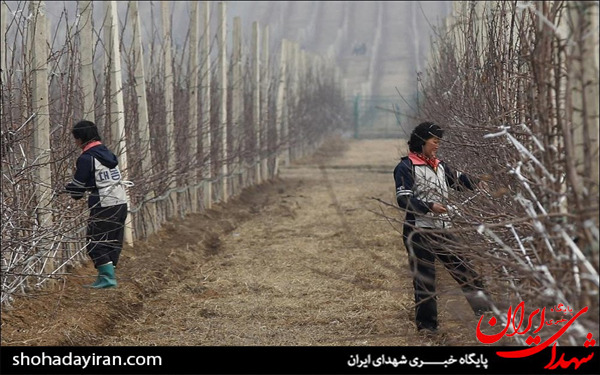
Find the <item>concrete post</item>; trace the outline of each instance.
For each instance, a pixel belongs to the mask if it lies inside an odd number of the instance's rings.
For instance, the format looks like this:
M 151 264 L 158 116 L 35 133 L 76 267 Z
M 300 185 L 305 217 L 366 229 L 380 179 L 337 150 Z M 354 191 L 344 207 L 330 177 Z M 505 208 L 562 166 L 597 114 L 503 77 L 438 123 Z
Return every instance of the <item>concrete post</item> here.
M 260 141 L 260 162 L 261 180 L 264 181 L 269 179 L 268 163 L 268 137 L 269 119 L 270 115 L 269 110 L 269 86 L 271 79 L 269 68 L 269 26 L 265 24 L 262 34 L 262 66 L 261 89 L 260 97 L 262 110 L 261 115 L 261 123 L 260 132 L 261 136 Z
M 231 84 L 232 88 L 232 134 L 233 143 L 232 148 L 236 154 L 235 157 L 235 169 L 238 174 L 237 178 L 232 179 L 232 186 L 234 182 L 236 187 L 232 187 L 232 191 L 236 194 L 241 191 L 244 185 L 243 177 L 244 161 L 242 151 L 244 148 L 242 124 L 243 106 L 242 49 L 242 42 L 241 31 L 242 25 L 240 16 L 233 19 L 233 27 L 232 64 L 232 80 Z
M 308 89 L 309 85 L 306 68 L 306 51 L 302 49 L 299 49 L 298 60 L 298 74 L 299 78 L 298 95 L 298 101 L 301 95 Z M 308 145 L 308 141 L 306 136 L 305 129 L 301 127 L 300 132 L 300 137 L 298 145 L 298 152 L 300 157 L 304 157 L 306 154 Z
M 260 57 L 259 24 L 256 20 L 252 25 L 252 87 L 253 109 L 253 130 L 255 137 L 254 158 L 253 162 L 254 166 L 254 183 L 259 185 L 261 181 L 260 162 L 260 123 L 261 119 L 260 106 Z
M 298 52 L 297 43 L 292 42 L 288 44 L 289 51 L 289 59 L 288 74 L 290 82 L 288 89 L 287 104 L 289 118 L 290 106 L 294 112 L 297 108 L 298 98 Z M 291 161 L 295 160 L 298 138 L 297 134 L 298 130 L 295 126 L 292 133 L 288 126 L 287 128 L 288 132 L 288 160 Z
M 138 110 L 138 143 L 140 148 L 143 152 L 141 161 L 142 173 L 146 176 L 154 174 L 154 166 L 156 163 L 156 157 L 152 152 L 152 148 L 150 136 L 148 108 L 146 90 L 144 59 L 140 27 L 140 19 L 139 14 L 138 1 L 131 1 L 130 17 L 132 25 L 133 41 L 133 52 L 134 68 L 135 88 Z M 145 213 L 144 221 L 150 223 L 151 227 L 146 235 L 153 233 L 158 229 L 157 218 L 156 203 L 147 203 L 145 209 L 139 212 Z M 155 197 L 155 191 L 149 191 L 143 200 L 149 200 Z
M 176 188 L 176 164 L 175 143 L 174 120 L 174 85 L 173 87 L 174 78 L 172 56 L 172 38 L 170 2 L 165 1 L 161 3 L 163 44 L 164 52 L 164 84 L 165 96 L 164 96 L 166 116 L 166 131 L 167 153 L 167 171 L 169 180 L 168 189 L 170 190 Z M 178 202 L 177 192 L 171 191 L 168 202 L 166 206 L 166 217 L 171 218 L 175 216 L 177 212 Z
M 111 103 L 111 112 L 109 113 L 111 130 L 111 139 L 115 147 L 113 151 L 119 160 L 119 168 L 124 179 L 128 179 L 127 138 L 125 132 L 125 122 L 123 92 L 121 65 L 121 59 L 119 45 L 118 15 L 116 1 L 106 1 L 107 13 L 107 25 L 105 37 L 105 42 L 108 49 L 107 53 L 110 63 L 110 81 L 109 98 L 107 98 Z M 130 214 L 125 223 L 124 242 L 129 245 L 133 245 L 132 219 Z M 129 195 L 127 192 L 127 200 L 129 205 Z
M 221 197 L 223 202 L 227 202 L 229 195 L 229 191 L 228 187 L 229 181 L 228 173 L 227 136 L 228 133 L 227 124 L 227 45 L 226 41 L 227 29 L 226 23 L 227 19 L 226 11 L 227 11 L 226 2 L 223 1 L 219 3 L 219 25 L 217 37 L 219 48 L 217 72 L 218 86 L 220 91 L 219 100 L 218 122 L 221 129 L 221 174 L 222 178 L 221 191 Z
M 287 141 L 287 67 L 288 41 L 283 38 L 281 42 L 280 53 L 279 71 L 276 104 L 276 144 L 277 150 L 275 160 L 274 175 L 278 175 L 280 162 L 285 166 L 288 165 L 289 161 L 286 147 Z
M 93 31 L 92 16 L 93 2 L 88 0 L 78 2 L 78 9 L 81 16 L 79 25 L 80 41 L 81 77 L 84 104 L 83 113 L 83 118 L 89 121 L 95 122 L 95 82 L 93 68 Z
M 197 167 L 198 133 L 200 130 L 198 114 L 199 67 L 198 36 L 199 20 L 198 3 L 194 1 L 189 3 L 190 7 L 190 33 L 189 58 L 188 69 L 190 80 L 189 114 L 188 155 L 191 162 L 188 174 L 188 182 L 190 186 L 189 190 L 191 206 L 191 212 L 198 212 L 198 201 L 197 186 L 198 180 Z
M 33 137 L 33 156 L 38 166 L 34 169 L 35 189 L 35 194 L 37 201 L 36 212 L 37 226 L 40 231 L 48 230 L 53 226 L 52 205 L 52 183 L 50 161 L 50 135 L 48 89 L 48 70 L 47 61 L 48 57 L 46 5 L 44 1 L 30 1 L 29 6 L 29 11 L 32 16 L 28 36 L 31 48 L 30 53 L 31 58 L 32 90 L 32 109 L 35 115 L 32 121 L 34 130 Z M 46 254 L 50 252 L 52 244 L 48 239 L 39 243 L 40 250 Z M 54 259 L 49 258 L 44 267 L 44 273 L 49 274 L 55 270 Z
M 8 12 L 7 6 L 5 2 L 1 2 L 0 5 L 0 62 L 2 78 L 1 76 L 2 82 L 6 82 L 5 79 L 7 67 L 5 65 L 6 58 L 5 54 L 7 53 L 6 45 L 5 40 L 6 42 L 7 20 L 6 20 Z
M 205 210 L 212 208 L 212 157 L 211 152 L 212 138 L 210 122 L 211 104 L 211 69 L 210 48 L 211 44 L 210 27 L 210 2 L 206 0 L 203 4 L 203 31 L 202 54 L 202 87 L 201 92 L 202 114 L 201 120 L 202 132 L 202 147 L 203 153 L 206 157 L 206 163 L 202 166 L 203 192 L 203 201 Z

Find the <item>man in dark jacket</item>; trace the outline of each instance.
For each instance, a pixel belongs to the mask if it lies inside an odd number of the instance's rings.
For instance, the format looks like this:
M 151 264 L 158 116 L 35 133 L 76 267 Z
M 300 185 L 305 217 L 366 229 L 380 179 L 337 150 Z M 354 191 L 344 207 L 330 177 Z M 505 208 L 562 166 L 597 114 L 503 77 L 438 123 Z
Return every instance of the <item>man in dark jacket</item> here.
M 74 125 L 72 132 L 76 143 L 82 150 L 82 154 L 78 158 L 76 164 L 76 171 L 72 182 L 66 185 L 66 189 L 73 199 L 81 199 L 86 191 L 89 191 L 88 205 L 90 209 L 87 231 L 87 251 L 98 272 L 97 280 L 87 287 L 98 289 L 116 287 L 117 283 L 114 269 L 118 262 L 122 247 L 124 232 L 124 225 L 127 215 L 127 198 L 118 164 L 117 158 L 107 147 L 102 144 L 96 125 L 92 122 L 83 120 Z
M 397 201 L 400 208 L 407 212 L 403 228 L 403 240 L 409 255 L 409 261 L 413 275 L 416 308 L 415 318 L 418 331 L 424 329 L 436 332 L 438 328 L 435 283 L 435 259 L 440 260 L 460 285 L 475 314 L 480 314 L 491 309 L 491 301 L 484 289 L 481 279 L 468 261 L 459 255 L 448 250 L 449 244 L 455 241 L 449 233 L 443 233 L 443 228 L 450 228 L 451 223 L 443 218 L 448 212 L 447 200 L 449 187 L 457 190 L 485 188 L 485 182 L 476 180 L 464 174 L 454 172 L 447 164 L 435 157 L 444 131 L 437 125 L 430 122 L 425 122 L 418 125 L 413 131 L 408 142 L 410 154 L 402 158 L 394 171 Z

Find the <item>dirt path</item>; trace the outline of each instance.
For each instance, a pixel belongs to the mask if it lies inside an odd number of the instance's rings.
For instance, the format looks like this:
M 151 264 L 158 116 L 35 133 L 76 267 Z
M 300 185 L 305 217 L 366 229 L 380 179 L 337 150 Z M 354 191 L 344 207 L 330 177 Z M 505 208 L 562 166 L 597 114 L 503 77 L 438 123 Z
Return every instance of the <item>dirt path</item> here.
M 469 312 L 461 295 L 443 296 L 440 300 L 440 319 L 444 330 L 435 337 L 417 334 L 413 325 L 412 284 L 400 235 L 380 214 L 398 217 L 399 211 L 375 201 L 373 197 L 392 203 L 394 190 L 392 171 L 401 152 L 402 142 L 395 140 L 336 140 L 331 141 L 315 155 L 284 169 L 278 179 L 245 191 L 242 196 L 209 211 L 175 222 L 147 241 L 125 249 L 118 269 L 119 287 L 113 290 L 89 291 L 79 286 L 93 279 L 94 271 L 90 264 L 69 276 L 61 290 L 18 301 L 13 308 L 2 313 L 2 345 L 395 345 L 474 345 L 474 329 L 467 333 L 459 324 Z M 441 273 L 440 284 L 454 287 L 448 277 Z

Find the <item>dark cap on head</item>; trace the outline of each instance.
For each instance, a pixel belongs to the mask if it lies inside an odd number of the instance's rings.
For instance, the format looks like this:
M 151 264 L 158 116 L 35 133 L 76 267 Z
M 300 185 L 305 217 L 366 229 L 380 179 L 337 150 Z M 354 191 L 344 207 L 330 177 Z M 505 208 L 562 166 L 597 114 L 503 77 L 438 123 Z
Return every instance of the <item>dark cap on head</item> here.
M 422 152 L 422 148 L 427 140 L 433 137 L 442 138 L 443 136 L 443 131 L 440 126 L 432 122 L 423 122 L 414 128 L 412 132 L 408 142 L 409 150 L 412 152 Z
M 93 122 L 85 120 L 81 120 L 73 126 L 72 133 L 75 138 L 81 140 L 83 144 L 85 144 L 94 141 L 101 141 L 97 126 Z

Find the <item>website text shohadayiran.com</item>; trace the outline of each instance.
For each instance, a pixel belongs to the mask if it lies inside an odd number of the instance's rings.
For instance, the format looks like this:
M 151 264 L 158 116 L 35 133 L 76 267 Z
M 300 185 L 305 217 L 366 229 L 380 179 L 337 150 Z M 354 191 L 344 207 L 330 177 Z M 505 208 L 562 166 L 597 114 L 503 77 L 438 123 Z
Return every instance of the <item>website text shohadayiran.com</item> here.
M 39 355 L 27 355 L 22 352 L 18 355 L 12 356 L 12 366 L 78 366 L 85 370 L 89 366 L 162 366 L 162 356 L 141 355 L 135 356 L 133 355 L 124 357 L 119 355 L 97 355 L 93 353 L 89 355 L 75 355 L 71 352 L 64 355 L 48 355 L 44 352 Z

